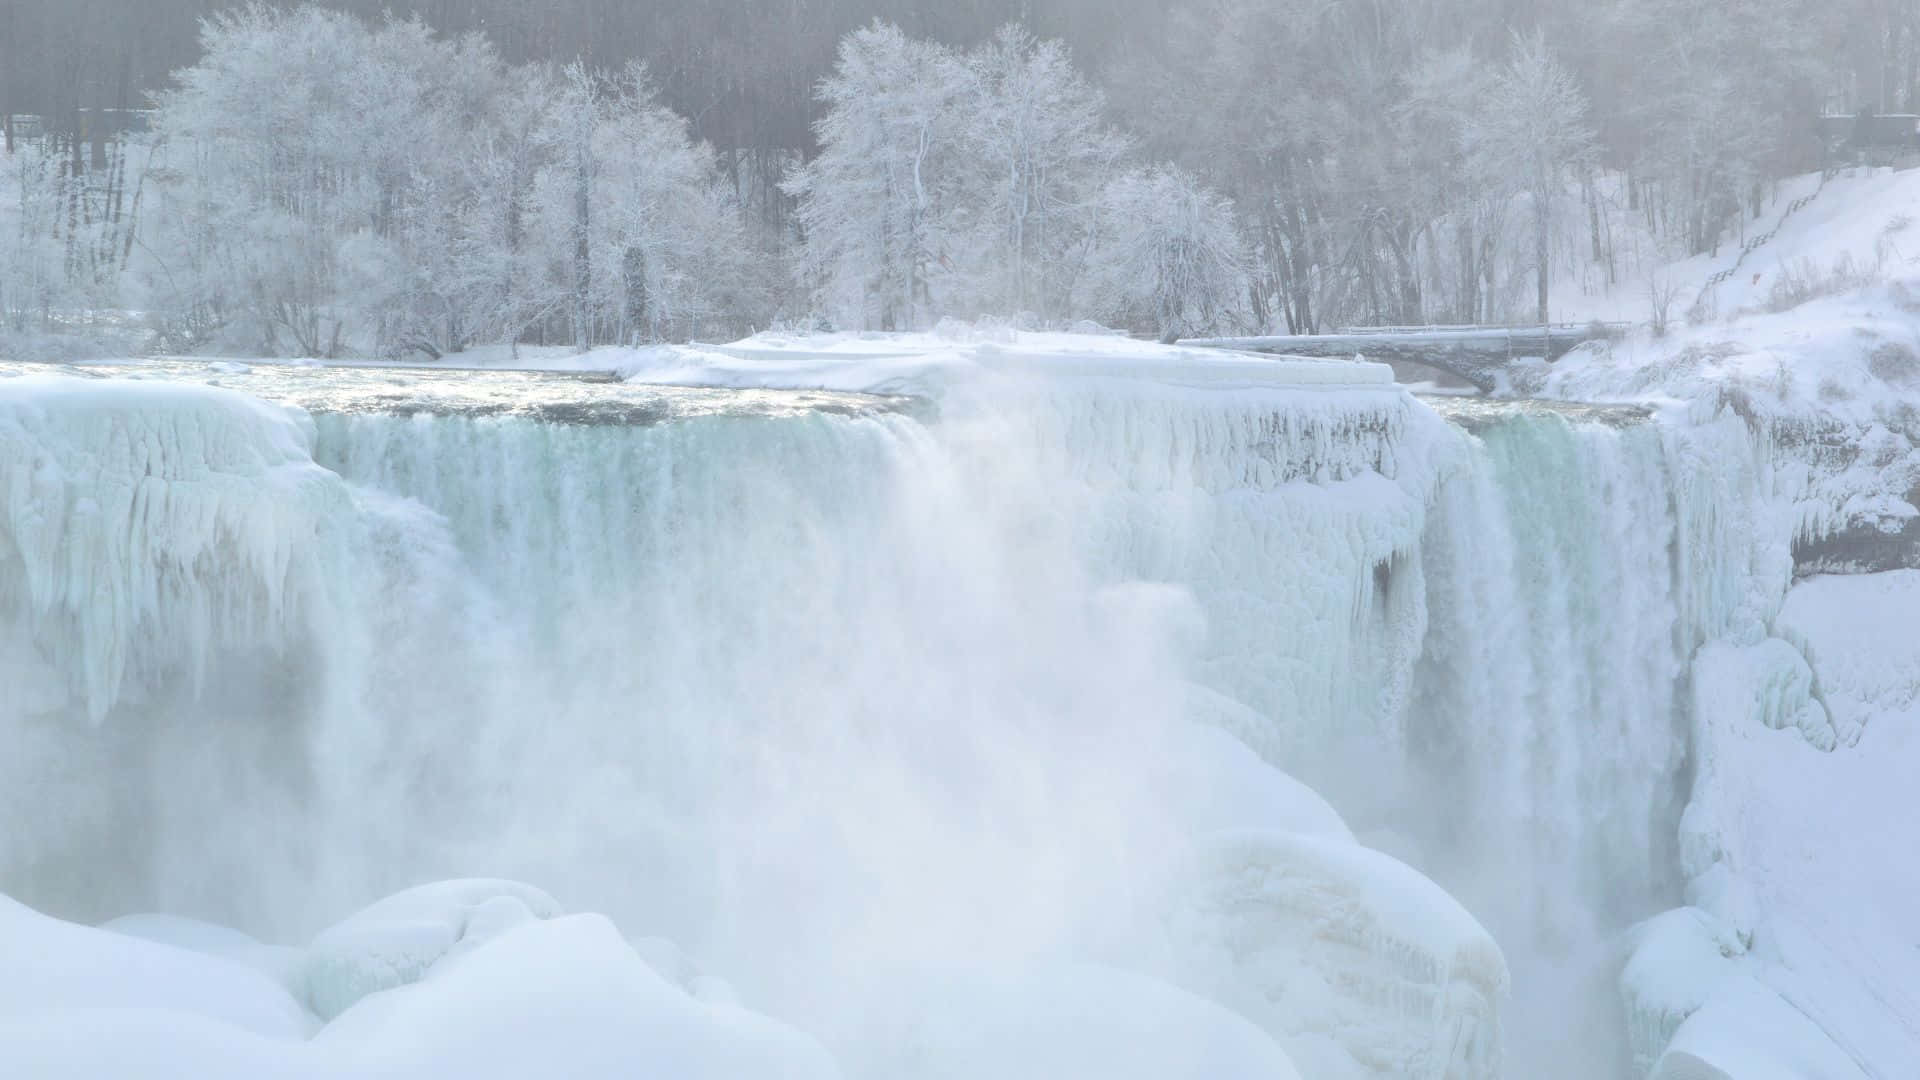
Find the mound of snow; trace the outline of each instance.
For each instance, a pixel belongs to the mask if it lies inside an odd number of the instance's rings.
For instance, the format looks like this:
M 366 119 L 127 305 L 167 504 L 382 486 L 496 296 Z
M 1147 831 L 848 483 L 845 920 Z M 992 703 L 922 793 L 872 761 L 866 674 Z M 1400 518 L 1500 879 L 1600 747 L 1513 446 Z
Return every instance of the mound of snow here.
M 412 888 L 385 898 L 319 934 L 307 951 L 302 979 L 310 1008 L 323 1019 L 331 1020 L 370 994 L 417 982 L 442 961 L 472 949 L 522 924 L 560 915 L 559 903 L 534 887 L 510 881 L 476 879 L 439 882 Z
M 0 1016 L 0 1066 L 8 1080 L 102 1080 L 107 1077 L 154 1080 L 358 1080 L 325 1067 L 309 1052 L 309 1044 L 276 1041 L 199 1016 L 156 1007 L 57 1011 L 28 1016 Z
M 840 1075 L 826 1050 L 807 1036 L 734 1006 L 698 1001 L 657 974 L 603 917 L 578 915 L 524 923 L 472 950 L 436 965 L 431 977 L 392 993 L 369 996 L 328 1025 L 315 1039 L 315 1048 L 344 1075 L 403 1078 L 428 1076 L 520 1078 L 540 1076 L 616 1080 L 647 1074 L 687 1080 L 821 1080 Z
M 231 1032 L 247 1032 L 265 1039 L 303 1041 L 316 1024 L 284 988 L 252 967 L 195 951 L 50 918 L 0 894 L 0 956 L 6 976 L 0 979 L 0 1020 L 11 1021 L 16 1032 L 48 1023 L 62 1013 L 103 1010 L 161 1012 L 169 1023 L 184 1022 L 183 1014 L 199 1017 Z M 11 1065 L 16 1043 L 0 1031 L 0 1063 Z M 8 1067 L 0 1070 L 10 1077 L 17 1075 Z M 133 1075 L 104 1071 L 96 1075 Z
M 510 905 L 522 912 L 553 907 L 536 889 L 502 882 L 446 882 L 397 895 L 345 923 L 372 937 L 372 929 L 413 927 L 420 937 L 465 913 L 467 930 L 418 980 L 364 998 L 323 1028 L 270 978 L 207 954 L 250 944 L 244 935 L 192 921 L 142 915 L 121 921 L 122 928 L 179 940 L 201 952 L 51 919 L 0 896 L 0 949 L 8 974 L 0 983 L 0 1074 L 11 1080 L 98 1080 L 103 1077 L 176 1077 L 197 1080 L 378 1080 L 518 1080 L 538 1076 L 609 1080 L 658 1075 L 683 1080 L 831 1080 L 840 1074 L 826 1051 L 810 1037 L 726 1001 L 723 987 L 703 1001 L 659 976 L 604 918 L 583 915 L 478 928 Z
M 1275 830 L 1352 842 L 1352 833 L 1334 808 L 1316 791 L 1263 760 L 1235 736 L 1220 727 L 1195 724 L 1180 730 L 1180 737 L 1169 740 L 1166 757 L 1160 764 L 1168 777 L 1170 811 L 1190 827 L 1205 832 L 1248 829 Z M 1195 686 L 1194 691 L 1202 700 L 1228 702 L 1222 695 Z
M 1724 981 L 1709 1000 L 1681 1026 L 1672 1043 L 1650 1072 L 1649 1080 L 1868 1080 L 1869 1075 L 1799 1008 L 1751 976 L 1737 975 Z
M 300 949 L 265 944 L 240 931 L 188 918 L 163 914 L 136 914 L 117 918 L 101 924 L 101 929 L 198 953 L 255 969 L 268 976 L 298 998 L 305 997 L 304 979 L 305 955 Z

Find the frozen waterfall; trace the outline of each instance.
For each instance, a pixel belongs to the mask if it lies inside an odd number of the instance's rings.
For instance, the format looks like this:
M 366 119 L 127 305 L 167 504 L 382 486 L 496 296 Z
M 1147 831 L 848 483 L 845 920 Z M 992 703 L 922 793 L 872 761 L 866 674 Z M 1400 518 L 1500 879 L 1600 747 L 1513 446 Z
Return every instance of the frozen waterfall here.
M 1386 382 L 1183 385 L 1104 372 L 996 373 L 926 399 L 646 387 L 514 374 L 257 371 L 237 379 L 172 369 L 164 379 L 0 378 L 0 724 L 1 892 L 66 919 L 163 910 L 300 942 L 377 897 L 430 879 L 487 875 L 537 882 L 570 909 L 606 912 L 630 938 L 664 938 L 731 982 L 741 1001 L 817 1037 L 849 1076 L 901 1075 L 927 1053 L 984 1068 L 950 1010 L 1022 986 L 1095 987 L 1109 968 L 1138 1003 L 1171 994 L 1253 1025 L 1235 1036 L 1314 1077 L 1522 1076 L 1570 1053 L 1618 1076 L 1631 1051 L 1612 985 L 1626 928 L 1684 900 L 1679 820 L 1686 802 L 1692 649 L 1763 608 L 1774 573 L 1740 517 L 1769 478 L 1744 432 L 1731 458 L 1629 411 L 1428 406 Z

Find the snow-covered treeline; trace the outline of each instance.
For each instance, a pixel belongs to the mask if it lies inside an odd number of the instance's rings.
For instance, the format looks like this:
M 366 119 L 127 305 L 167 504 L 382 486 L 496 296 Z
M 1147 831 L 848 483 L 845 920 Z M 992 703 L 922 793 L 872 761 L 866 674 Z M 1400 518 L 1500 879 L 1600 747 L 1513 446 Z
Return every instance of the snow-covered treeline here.
M 781 318 L 858 329 L 925 327 L 945 316 L 1004 315 L 1048 323 L 1100 318 L 1168 337 L 1235 326 L 1244 302 L 1244 251 L 1229 205 L 1177 168 L 1143 168 L 1064 46 L 1010 26 L 976 51 L 962 53 L 877 22 L 846 37 L 835 72 L 819 87 L 821 153 L 785 176 L 798 231 L 769 237 L 679 116 L 659 103 L 641 65 L 610 75 L 580 63 L 507 65 L 483 36 L 439 37 L 421 20 L 376 22 L 313 5 L 289 10 L 253 5 L 207 19 L 203 57 L 158 95 L 149 133 L 113 142 L 121 162 L 133 147 L 144 204 L 136 223 L 89 212 L 82 259 L 72 253 L 82 227 L 64 203 L 94 188 L 77 139 L 47 139 L 18 152 L 20 217 L 0 294 L 16 328 L 103 306 L 139 306 L 159 348 L 303 355 L 441 356 L 480 344 L 530 342 L 587 346 L 727 334 Z
M 1009 26 L 972 54 L 909 38 L 893 25 L 876 23 L 846 37 L 834 72 L 822 85 L 821 153 L 793 175 L 786 189 L 797 198 L 816 310 L 838 325 L 880 329 L 912 329 L 945 314 L 1008 313 L 1036 322 L 1098 317 L 1165 336 L 1204 332 L 1232 320 L 1242 298 L 1243 247 L 1229 206 L 1180 171 L 1129 166 L 1130 139 L 1105 120 L 1102 96 L 1075 70 L 1063 46 Z
M 956 315 L 1064 326 L 1085 318 L 1147 334 L 1319 331 L 1350 324 L 1552 320 L 1563 281 L 1601 293 L 1676 257 L 1714 252 L 1771 210 L 1776 180 L 1820 166 L 1815 117 L 1824 107 L 1913 109 L 1920 97 L 1920 14 L 1885 0 L 1760 0 L 1731 6 L 1664 0 L 1497 4 L 1479 0 L 1100 0 L 942 5 L 856 0 L 801 6 L 551 0 L 535 5 L 387 3 L 330 0 L 323 8 L 247 7 L 210 17 L 195 55 L 175 39 L 204 7 L 158 0 L 98 32 L 141 34 L 116 75 L 50 7 L 7 25 L 46 53 L 0 70 L 0 114 L 38 109 L 47 138 L 9 137 L 0 204 L 0 308 L 15 331 L 136 309 L 160 347 L 433 356 L 481 342 L 598 343 L 718 335 L 782 324 L 901 329 Z M 100 106 L 139 105 L 164 59 L 175 58 L 151 133 L 125 143 L 88 140 Z
M 710 150 L 691 141 L 680 118 L 656 103 L 642 68 L 610 76 L 576 66 L 506 66 L 483 38 L 437 39 L 422 22 L 373 24 L 312 6 L 287 13 L 254 6 L 208 20 L 204 58 L 157 99 L 139 281 L 168 346 L 187 349 L 216 345 L 316 356 L 362 353 L 440 355 L 479 343 L 536 339 L 585 345 L 724 329 L 757 281 L 738 218 L 714 184 Z

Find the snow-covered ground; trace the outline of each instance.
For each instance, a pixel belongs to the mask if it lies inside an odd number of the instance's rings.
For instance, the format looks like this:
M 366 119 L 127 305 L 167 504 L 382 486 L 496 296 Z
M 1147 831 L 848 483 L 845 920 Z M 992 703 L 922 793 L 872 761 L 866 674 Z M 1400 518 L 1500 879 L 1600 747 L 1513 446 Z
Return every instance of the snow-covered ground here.
M 1555 322 L 1647 322 L 1652 316 L 1654 285 L 1671 294 L 1669 316 L 1673 325 L 1684 325 L 1695 302 L 1705 300 L 1701 314 L 1711 322 L 1789 302 L 1808 285 L 1832 280 L 1836 275 L 1895 279 L 1920 275 L 1920 171 L 1861 167 L 1842 170 L 1823 184 L 1819 174 L 1802 175 L 1779 183 L 1765 213 L 1746 223 L 1747 234 L 1722 243 L 1718 250 L 1671 262 L 1651 257 L 1623 270 L 1611 285 L 1591 266 L 1580 274 L 1563 274 L 1553 286 L 1549 308 Z M 1744 241 L 1777 230 L 1775 236 L 1740 259 Z M 1708 290 L 1708 279 L 1738 261 L 1740 271 Z M 1808 196 L 1811 200 L 1791 214 L 1783 214 L 1790 204 Z

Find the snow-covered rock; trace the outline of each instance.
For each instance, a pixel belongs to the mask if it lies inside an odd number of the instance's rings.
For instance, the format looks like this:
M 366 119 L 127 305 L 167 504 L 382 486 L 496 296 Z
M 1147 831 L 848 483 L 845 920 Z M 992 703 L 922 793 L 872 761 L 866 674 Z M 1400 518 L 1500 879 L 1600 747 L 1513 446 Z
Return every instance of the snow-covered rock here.
M 1429 879 L 1387 855 L 1338 839 L 1277 832 L 1243 831 L 1218 835 L 1195 866 L 1191 888 L 1176 903 L 1171 921 L 1181 981 L 1229 1005 L 1277 1036 L 1313 1076 L 1386 1077 L 1429 1075 L 1465 1080 L 1498 1076 L 1501 1045 L 1499 1011 L 1509 984 L 1502 950 L 1475 918 Z
M 368 995 L 419 981 L 443 961 L 468 951 L 523 924 L 560 915 L 560 905 L 537 888 L 510 881 L 477 879 L 433 883 L 409 889 L 385 898 L 321 933 L 307 949 L 303 973 L 307 1003 L 322 1020 L 331 1020 Z
M 1620 988 L 1628 1019 L 1628 1031 L 1635 1068 L 1645 1074 L 1671 1042 L 1680 1025 L 1708 1001 L 1722 981 L 1739 968 L 1740 958 L 1746 955 L 1749 945 L 1731 928 L 1701 908 L 1685 907 L 1667 911 L 1634 928 L 1627 939 L 1630 955 L 1620 974 Z
M 825 1049 L 806 1035 L 735 1006 L 699 1001 L 657 974 L 602 916 L 575 915 L 524 923 L 436 967 L 433 976 L 393 993 L 369 996 L 328 1025 L 314 1041 L 318 1057 L 347 1075 L 373 1078 L 558 1076 L 612 1080 L 641 1074 L 697 1080 L 832 1080 L 840 1073 Z

